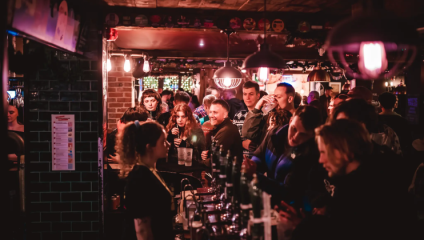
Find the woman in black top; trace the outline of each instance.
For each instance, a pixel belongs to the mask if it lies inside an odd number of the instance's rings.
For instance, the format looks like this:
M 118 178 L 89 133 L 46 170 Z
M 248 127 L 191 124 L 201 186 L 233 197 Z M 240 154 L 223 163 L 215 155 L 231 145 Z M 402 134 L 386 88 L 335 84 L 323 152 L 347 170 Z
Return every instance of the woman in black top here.
M 180 147 L 193 148 L 193 155 L 199 160 L 201 159 L 200 155 L 203 150 L 205 150 L 206 146 L 204 134 L 202 130 L 197 123 L 189 106 L 185 104 L 180 104 L 175 106 L 166 129 L 168 133 L 167 139 L 171 146 L 169 152 L 170 157 L 175 158 L 177 157 L 177 148 Z
M 155 167 L 156 163 L 159 158 L 165 158 L 168 150 L 169 145 L 166 139 L 166 134 L 162 126 L 157 123 L 153 122 L 140 123 L 136 121 L 133 123 L 128 123 L 118 140 L 118 152 L 121 157 L 121 177 L 127 177 L 127 183 L 125 191 L 125 201 L 126 215 L 124 236 L 123 239 L 140 240 L 149 240 L 153 239 L 158 240 L 164 240 L 173 239 L 172 226 L 172 214 L 173 208 L 172 193 L 158 173 Z

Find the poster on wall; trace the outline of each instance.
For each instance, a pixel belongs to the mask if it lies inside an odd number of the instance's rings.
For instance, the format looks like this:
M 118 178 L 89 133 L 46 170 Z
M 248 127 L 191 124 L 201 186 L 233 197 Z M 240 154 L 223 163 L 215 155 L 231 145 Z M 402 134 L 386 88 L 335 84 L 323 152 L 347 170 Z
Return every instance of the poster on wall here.
M 58 6 L 57 2 L 54 6 L 50 5 L 50 0 L 21 0 L 15 1 L 13 21 L 12 22 L 12 27 L 24 33 L 72 52 L 75 52 L 80 30 L 80 23 L 74 15 L 74 11 L 72 9 L 68 9 L 68 5 L 66 1 L 62 1 Z
M 73 114 L 64 115 L 62 114 L 52 114 L 51 117 L 52 148 L 52 171 L 68 171 L 75 170 L 75 118 Z

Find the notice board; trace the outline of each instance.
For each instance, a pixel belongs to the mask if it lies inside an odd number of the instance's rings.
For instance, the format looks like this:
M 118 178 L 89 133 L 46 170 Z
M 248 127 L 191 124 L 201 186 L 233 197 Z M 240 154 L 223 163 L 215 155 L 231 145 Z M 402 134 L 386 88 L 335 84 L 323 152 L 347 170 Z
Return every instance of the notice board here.
M 75 170 L 75 118 L 73 114 L 64 115 L 60 114 L 52 114 L 51 117 L 52 148 L 52 171 L 66 171 Z

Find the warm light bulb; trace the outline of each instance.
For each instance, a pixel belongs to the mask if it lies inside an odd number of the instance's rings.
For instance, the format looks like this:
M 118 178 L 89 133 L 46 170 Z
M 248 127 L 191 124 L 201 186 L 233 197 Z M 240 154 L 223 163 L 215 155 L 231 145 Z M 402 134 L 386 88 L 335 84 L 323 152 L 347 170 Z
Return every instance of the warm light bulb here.
M 204 46 L 204 43 L 202 39 L 199 43 L 199 46 L 202 47 Z
M 390 82 L 390 86 L 393 86 L 393 82 Z
M 385 82 L 385 86 L 387 87 L 388 86 L 388 82 Z
M 246 73 L 247 72 L 246 69 L 242 69 L 241 71 L 242 73 Z
M 267 68 L 259 68 L 259 78 L 262 82 L 266 82 L 268 79 L 269 69 Z
M 150 70 L 149 61 L 148 60 L 144 60 L 143 69 L 144 72 L 149 72 Z
M 301 95 L 305 94 L 304 93 L 304 90 L 302 88 L 301 90 Z
M 131 69 L 130 63 L 129 59 L 126 59 L 124 65 L 124 70 L 125 72 L 129 72 Z
M 230 78 L 225 78 L 223 84 L 224 86 L 229 87 L 230 87 L 232 82 Z
M 387 63 L 386 53 L 383 42 L 362 42 L 360 46 L 359 59 L 358 67 L 360 68 L 362 74 L 366 75 L 370 78 L 377 78 L 384 72 L 387 67 L 388 61 Z
M 108 72 L 111 71 L 111 63 L 110 59 L 107 59 L 107 70 Z

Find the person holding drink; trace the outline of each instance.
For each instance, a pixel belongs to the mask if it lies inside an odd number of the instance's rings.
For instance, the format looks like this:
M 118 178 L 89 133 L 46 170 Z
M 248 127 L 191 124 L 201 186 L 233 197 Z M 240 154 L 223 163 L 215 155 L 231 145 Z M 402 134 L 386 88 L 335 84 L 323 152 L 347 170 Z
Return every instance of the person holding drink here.
M 258 139 L 260 140 L 255 142 L 262 142 L 267 132 L 267 127 L 268 113 L 275 108 L 278 107 L 279 109 L 288 111 L 288 118 L 290 118 L 295 111 L 294 102 L 295 90 L 291 84 L 285 83 L 279 83 L 276 88 L 273 95 L 266 95 L 261 98 L 255 105 L 254 109 L 248 112 L 244 121 L 242 129 L 242 136 L 247 139 L 252 140 Z
M 200 159 L 200 154 L 205 148 L 205 140 L 204 135 L 202 129 L 198 125 L 189 106 L 185 104 L 180 104 L 175 106 L 166 129 L 168 133 L 167 139 L 171 146 L 169 151 L 169 155 L 170 159 L 174 159 L 178 158 L 179 165 L 184 165 L 183 161 L 179 162 L 184 158 L 178 156 L 179 152 L 189 154 L 186 152 L 192 152 L 189 157 L 196 159 Z M 190 165 L 191 161 L 185 165 Z

